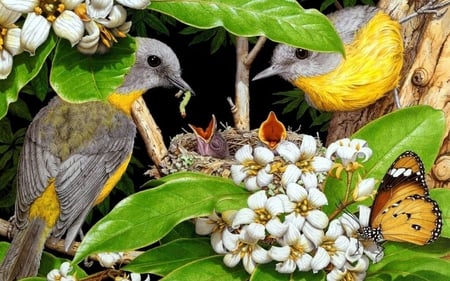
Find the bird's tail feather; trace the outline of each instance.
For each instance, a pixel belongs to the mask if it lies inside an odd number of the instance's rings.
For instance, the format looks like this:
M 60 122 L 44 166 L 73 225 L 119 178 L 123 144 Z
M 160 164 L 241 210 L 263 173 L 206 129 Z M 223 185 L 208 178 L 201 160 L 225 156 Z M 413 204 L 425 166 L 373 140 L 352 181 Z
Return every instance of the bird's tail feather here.
M 51 229 L 47 227 L 44 220 L 40 218 L 36 218 L 29 222 L 29 224 L 24 229 L 20 230 L 15 234 L 10 246 L 0 266 L 0 281 L 12 281 L 31 276 L 36 276 L 39 268 L 41 257 L 45 242 L 50 233 Z

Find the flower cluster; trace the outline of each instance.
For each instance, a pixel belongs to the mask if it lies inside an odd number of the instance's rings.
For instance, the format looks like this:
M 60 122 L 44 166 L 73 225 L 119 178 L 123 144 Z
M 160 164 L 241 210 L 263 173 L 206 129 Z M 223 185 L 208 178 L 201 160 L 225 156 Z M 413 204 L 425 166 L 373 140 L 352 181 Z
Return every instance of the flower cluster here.
M 313 136 L 303 135 L 300 146 L 284 139 L 272 150 L 267 147 L 260 146 L 253 148 L 248 145 L 242 147 L 235 153 L 236 164 L 231 167 L 231 175 L 236 184 L 243 183 L 246 189 L 252 192 L 247 201 L 247 207 L 238 210 L 225 212 L 221 214 L 215 213 L 207 218 L 197 218 L 196 223 L 196 232 L 202 235 L 211 234 L 211 244 L 216 252 L 224 255 L 224 263 L 230 267 L 235 267 L 241 261 L 247 272 L 251 274 L 257 265 L 275 261 L 275 270 L 281 273 L 292 273 L 297 270 L 317 272 L 324 270 L 327 274 L 327 280 L 360 280 L 364 279 L 371 258 L 375 263 L 383 257 L 382 249 L 372 241 L 362 241 L 357 231 L 368 222 L 367 212 L 362 209 L 360 218 L 345 213 L 338 218 L 327 215 L 321 208 L 329 203 L 322 189 L 322 184 L 330 171 L 338 165 L 344 166 L 346 171 L 359 168 L 356 161 L 358 157 L 367 160 L 371 155 L 371 150 L 363 140 L 341 140 L 329 146 L 327 150 L 321 149 Z M 374 179 L 362 179 L 355 186 L 351 203 L 356 202 L 371 195 L 375 184 Z
M 69 40 L 72 46 L 76 46 L 80 52 L 87 54 L 104 53 L 116 42 L 118 37 L 125 37 L 131 26 L 131 22 L 126 21 L 127 13 L 124 7 L 139 9 L 145 8 L 150 4 L 150 0 L 85 0 L 0 0 L 0 79 L 6 79 L 11 71 L 14 56 L 24 51 L 34 55 L 37 48 L 45 42 L 51 29 L 59 37 Z M 17 27 L 16 23 L 22 15 L 26 15 L 22 28 Z

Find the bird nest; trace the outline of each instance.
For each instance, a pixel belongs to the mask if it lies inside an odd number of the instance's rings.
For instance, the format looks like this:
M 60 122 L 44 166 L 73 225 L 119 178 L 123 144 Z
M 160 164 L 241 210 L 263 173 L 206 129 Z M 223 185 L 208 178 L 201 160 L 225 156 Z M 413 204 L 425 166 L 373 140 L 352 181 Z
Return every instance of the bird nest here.
M 224 159 L 220 159 L 208 156 L 202 156 L 196 152 L 197 141 L 194 133 L 185 133 L 177 135 L 172 139 L 168 150 L 168 154 L 161 162 L 158 166 L 154 165 L 145 173 L 152 177 L 157 178 L 174 173 L 182 171 L 186 171 L 199 172 L 211 175 L 229 178 L 231 173 L 230 166 L 237 163 L 234 156 L 238 149 L 247 144 L 253 147 L 263 145 L 258 136 L 258 129 L 247 131 L 238 130 L 231 127 L 226 127 L 221 133 L 227 142 L 229 147 L 230 156 Z M 287 131 L 287 135 L 286 140 L 290 141 L 300 146 L 302 139 L 302 135 L 292 131 Z M 318 141 L 318 146 L 321 146 L 320 141 Z

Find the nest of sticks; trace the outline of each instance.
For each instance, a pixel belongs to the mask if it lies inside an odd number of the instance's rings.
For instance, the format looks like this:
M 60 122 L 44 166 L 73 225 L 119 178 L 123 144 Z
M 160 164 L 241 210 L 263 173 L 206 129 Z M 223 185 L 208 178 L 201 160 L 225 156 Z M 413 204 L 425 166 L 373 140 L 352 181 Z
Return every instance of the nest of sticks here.
M 197 143 L 196 136 L 192 133 L 185 133 L 177 135 L 172 139 L 168 150 L 168 154 L 161 162 L 159 166 L 154 165 L 145 173 L 154 178 L 159 178 L 163 176 L 182 171 L 186 171 L 199 172 L 211 175 L 230 178 L 230 166 L 237 163 L 234 157 L 237 150 L 243 146 L 248 144 L 255 148 L 258 145 L 263 145 L 258 136 L 258 129 L 247 131 L 237 130 L 231 127 L 226 127 L 221 133 L 227 141 L 229 148 L 230 156 L 224 159 L 220 159 L 208 156 L 202 156 L 196 152 L 196 147 Z M 295 143 L 300 146 L 302 139 L 302 135 L 292 131 L 287 131 L 287 140 Z

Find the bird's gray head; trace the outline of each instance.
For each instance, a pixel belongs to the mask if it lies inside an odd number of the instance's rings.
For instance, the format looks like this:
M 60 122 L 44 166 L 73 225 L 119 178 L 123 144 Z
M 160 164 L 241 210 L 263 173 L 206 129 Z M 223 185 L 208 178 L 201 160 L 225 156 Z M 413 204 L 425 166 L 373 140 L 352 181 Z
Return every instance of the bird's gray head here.
M 128 74 L 125 76 L 125 80 L 122 86 L 120 86 L 115 92 L 122 93 L 127 93 L 134 90 L 147 90 L 158 87 L 175 87 L 185 91 L 192 91 L 191 87 L 181 78 L 181 70 L 179 61 L 176 55 L 170 47 L 160 41 L 153 39 L 141 37 L 137 37 L 136 40 L 137 47 L 135 63 Z
M 316 52 L 303 49 L 297 48 L 282 44 L 279 44 L 275 49 L 271 61 L 271 66 L 261 72 L 252 79 L 256 80 L 276 75 L 280 76 L 286 80 L 292 82 L 299 77 L 308 77 L 315 76 L 327 73 L 333 70 L 342 61 L 342 55 L 337 53 L 332 53 Z

